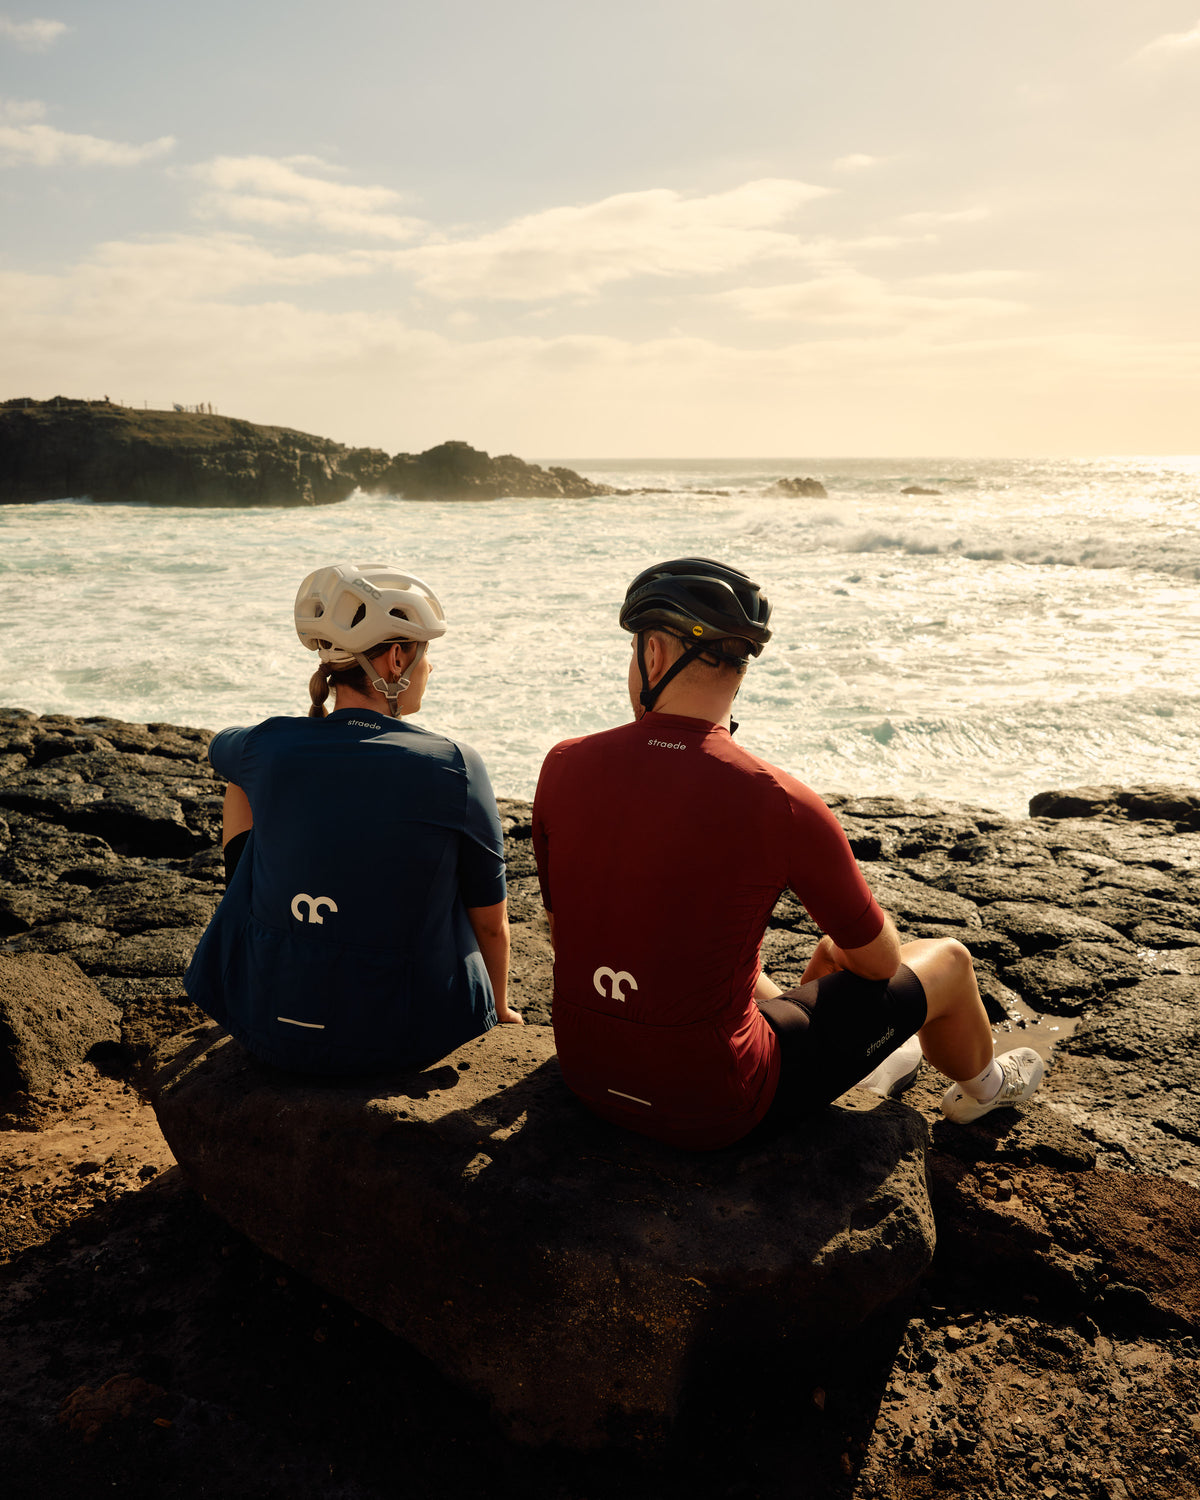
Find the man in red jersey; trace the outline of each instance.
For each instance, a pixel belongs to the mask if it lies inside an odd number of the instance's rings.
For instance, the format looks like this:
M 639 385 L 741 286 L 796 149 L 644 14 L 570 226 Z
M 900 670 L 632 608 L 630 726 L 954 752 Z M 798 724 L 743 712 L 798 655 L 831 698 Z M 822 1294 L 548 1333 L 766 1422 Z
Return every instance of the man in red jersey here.
M 534 807 L 533 843 L 555 951 L 553 1019 L 560 1064 L 568 1085 L 596 1114 L 657 1139 L 698 1150 L 731 1145 L 764 1121 L 784 1123 L 824 1106 L 873 1070 L 882 1058 L 918 1031 L 924 1056 L 954 1081 L 941 1105 L 948 1118 L 965 1122 L 1031 1096 L 1043 1076 L 1041 1059 L 1027 1047 L 996 1059 L 969 952 L 953 939 L 900 942 L 893 924 L 874 900 L 833 813 L 808 787 L 733 744 L 731 708 L 747 665 L 770 639 L 768 601 L 746 574 L 708 559 L 683 557 L 643 571 L 629 587 L 619 622 L 635 636 L 629 679 L 633 723 L 554 746 L 542 767 Z M 761 970 L 759 947 L 774 904 L 785 888 L 794 891 L 823 933 L 797 989 L 784 993 Z

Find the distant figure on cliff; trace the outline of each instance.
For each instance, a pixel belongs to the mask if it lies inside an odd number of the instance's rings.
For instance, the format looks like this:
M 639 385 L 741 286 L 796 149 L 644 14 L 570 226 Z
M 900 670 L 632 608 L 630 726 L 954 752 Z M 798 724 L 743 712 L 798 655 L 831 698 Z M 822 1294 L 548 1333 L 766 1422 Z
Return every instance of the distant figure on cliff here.
M 357 1074 L 430 1062 L 500 1022 L 522 1022 L 506 1000 L 509 941 L 502 829 L 487 772 L 473 749 L 413 725 L 431 670 L 427 646 L 447 629 L 442 606 L 427 584 L 396 566 L 336 564 L 311 573 L 300 586 L 293 613 L 300 640 L 321 659 L 310 681 L 309 717 L 273 717 L 251 728 L 226 729 L 211 740 L 210 761 L 227 782 L 222 823 L 228 888 L 184 978 L 188 994 L 254 1055 L 279 1067 L 307 1072 Z M 327 716 L 325 702 L 332 687 L 336 710 Z
M 1025 1047 L 997 1058 L 968 950 L 951 938 L 901 943 L 892 922 L 875 902 L 836 818 L 810 789 L 734 744 L 731 709 L 747 665 L 770 640 L 768 603 L 760 588 L 739 570 L 701 558 L 682 558 L 647 569 L 632 582 L 618 618 L 634 638 L 628 681 L 635 722 L 557 745 L 543 763 L 534 806 L 533 843 L 555 951 L 553 1021 L 560 1065 L 567 1084 L 594 1112 L 622 1126 L 685 1148 L 717 1148 L 820 1109 L 871 1073 L 884 1056 L 917 1032 L 924 1056 L 953 1081 L 941 1104 L 946 1117 L 962 1123 L 1032 1095 L 1044 1071 L 1037 1053 Z M 775 902 L 785 888 L 794 891 L 823 933 L 797 988 L 783 993 L 761 970 L 760 945 Z

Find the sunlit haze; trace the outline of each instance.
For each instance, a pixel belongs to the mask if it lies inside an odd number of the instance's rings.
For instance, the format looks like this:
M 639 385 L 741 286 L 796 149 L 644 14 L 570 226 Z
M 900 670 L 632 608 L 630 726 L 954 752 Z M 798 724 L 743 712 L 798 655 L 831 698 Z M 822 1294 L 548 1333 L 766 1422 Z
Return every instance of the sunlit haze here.
M 451 437 L 526 456 L 1190 453 L 1199 450 L 1200 324 L 1194 283 L 1200 258 L 1200 13 L 1197 0 L 1014 0 L 1002 7 L 949 0 L 616 0 L 572 7 L 555 0 L 306 3 L 49 0 L 45 11 L 0 11 L 0 396 L 86 395 L 152 407 L 209 402 L 220 412 L 386 449 L 415 451 Z

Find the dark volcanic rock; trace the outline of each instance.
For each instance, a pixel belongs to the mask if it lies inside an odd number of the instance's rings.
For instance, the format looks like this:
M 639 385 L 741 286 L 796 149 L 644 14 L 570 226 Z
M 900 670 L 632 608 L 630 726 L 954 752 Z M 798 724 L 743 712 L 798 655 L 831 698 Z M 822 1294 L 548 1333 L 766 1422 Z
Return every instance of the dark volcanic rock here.
M 318 436 L 197 411 L 147 411 L 61 397 L 43 402 L 20 399 L 0 403 L 0 503 L 24 503 L 87 497 L 96 501 L 201 506 L 302 506 L 341 502 L 358 488 L 413 498 L 586 497 L 610 492 L 565 468 L 541 469 L 509 455 L 493 459 L 461 442 L 448 442 L 416 456 L 401 454 L 391 458 L 377 449 L 354 449 Z
M 1195 978 L 1163 974 L 1093 1000 L 1080 1026 L 1061 1052 L 1049 1083 L 1047 1098 L 1102 1146 L 1106 1162 L 1180 1177 L 1200 1189 L 1200 1015 Z
M 114 853 L 150 857 L 180 857 L 210 847 L 219 824 L 221 796 L 205 757 L 209 732 L 167 727 L 157 740 L 117 733 L 126 746 L 138 745 L 133 754 L 119 748 L 104 732 L 114 722 L 102 718 L 80 721 L 53 715 L 37 721 L 36 737 L 32 729 L 34 717 L 10 709 L 0 719 L 0 747 L 9 752 L 5 773 L 0 780 L 0 812 L 7 818 L 10 832 L 21 827 L 21 814 L 39 824 L 89 836 Z M 158 726 L 140 726 L 147 737 Z
M 1072 941 L 1058 947 L 1050 956 L 1043 953 L 1001 966 L 1001 972 L 1005 980 L 1039 1010 L 1053 1015 L 1078 1014 L 1087 1002 L 1107 994 L 1110 989 L 1137 983 L 1145 971 L 1127 948 L 1098 942 Z
M 653 1450 L 628 1426 L 597 1452 L 516 1451 L 472 1398 L 376 1324 L 256 1249 L 147 1158 L 148 1125 L 137 1154 L 107 1158 L 102 1127 L 138 1107 L 127 1082 L 154 1047 L 204 1021 L 181 993 L 182 964 L 223 887 L 217 837 L 221 788 L 204 761 L 204 732 L 0 710 L 0 789 L 19 787 L 23 805 L 0 804 L 0 953 L 24 964 L 74 959 L 120 1016 L 121 1057 L 66 1067 L 52 1097 L 10 1095 L 8 1147 L 0 1166 L 0 1330 L 7 1366 L 0 1406 L 8 1485 L 19 1499 L 111 1489 L 197 1494 L 213 1481 L 214 1431 L 228 1439 L 227 1489 L 308 1499 L 392 1494 L 399 1451 L 412 1487 L 458 1500 L 487 1491 L 650 1498 L 756 1490 L 882 1500 L 939 1493 L 1038 1500 L 1139 1494 L 1153 1500 L 1200 1494 L 1196 1215 L 1200 1144 L 1196 986 L 1200 979 L 1200 833 L 1187 826 L 1195 792 L 1105 789 L 1088 816 L 1006 818 L 983 808 L 896 798 L 830 798 L 873 884 L 901 910 L 908 931 L 959 936 L 972 948 L 1001 1046 L 1056 1039 L 1053 1064 L 1037 1100 L 960 1130 L 937 1113 L 944 1081 L 926 1067 L 904 1100 L 934 1127 L 927 1154 L 940 1246 L 915 1296 L 841 1341 L 780 1340 L 766 1319 L 746 1323 L 753 1369 L 710 1361 L 710 1395 L 693 1394 L 675 1445 Z M 521 1081 L 455 1115 L 468 1074 L 441 1090 L 440 1142 L 424 1183 L 462 1164 L 444 1224 L 455 1248 L 469 1235 L 451 1210 L 494 1206 L 493 1186 L 549 1215 L 578 1189 L 585 1133 L 555 1134 L 536 1160 L 537 1115 L 475 1146 L 470 1131 L 520 1102 Z M 549 1021 L 550 953 L 531 857 L 528 804 L 503 801 L 513 930 L 512 994 L 530 1022 Z M 168 1394 L 86 1443 L 54 1417 L 119 1372 L 133 1372 Z M 653 1271 L 638 1309 L 640 1245 L 611 1271 L 660 1376 L 673 1356 Z M 816 935 L 806 912 L 781 899 L 763 947 L 766 969 L 782 982 L 798 980 Z M 629 1227 L 666 1188 L 607 1155 L 605 1214 Z M 90 809 L 122 795 L 134 810 L 102 832 L 55 821 Z M 379 1111 L 361 1159 L 411 1123 L 410 1142 L 434 1127 Z M 648 1218 L 646 1264 L 692 1220 Z M 728 1284 L 694 1289 L 699 1310 L 718 1307 Z M 157 854 L 155 840 L 184 828 L 189 849 Z M 722 1158 L 732 1199 L 740 1191 L 737 1152 Z M 1073 1020 L 1029 1032 L 1044 1013 L 1071 1012 Z M 791 1182 L 779 1186 L 781 1224 L 793 1210 Z M 477 1319 L 503 1317 L 503 1286 Z M 574 1328 L 584 1368 L 592 1355 L 587 1328 Z M 529 1291 L 534 1248 L 519 1263 Z
M 1078 941 L 1126 946 L 1120 933 L 1102 923 L 1052 905 L 1023 902 L 999 901 L 985 907 L 989 923 L 1011 937 L 1023 953 L 1039 953 Z
M 104 998 L 73 960 L 58 955 L 0 953 L 0 1108 L 8 1104 L 13 1093 L 33 1097 L 47 1093 L 63 1070 L 105 1048 L 113 1050 L 120 1037 L 120 1012 Z
M 1200 830 L 1200 795 L 1191 789 L 1155 784 L 1146 784 L 1132 787 L 1094 786 L 1038 793 L 1030 802 L 1030 814 L 1034 817 L 1063 818 L 1083 818 L 1101 816 L 1139 821 L 1158 820 L 1172 823 L 1181 831 Z
M 449 441 L 417 455 L 397 454 L 375 481 L 362 487 L 392 493 L 407 499 L 492 499 L 506 497 L 540 497 L 579 498 L 610 493 L 609 487 L 587 481 L 571 470 L 557 466 L 546 470 L 508 454 L 494 458 L 462 441 Z
M 339 1087 L 313 1085 L 263 1068 L 213 1026 L 164 1069 L 154 1099 L 161 1128 L 188 1179 L 211 1207 L 262 1247 L 402 1335 L 453 1379 L 484 1394 L 521 1440 L 594 1447 L 620 1431 L 656 1432 L 674 1417 L 690 1374 L 716 1364 L 737 1371 L 761 1346 L 785 1339 L 802 1344 L 854 1327 L 909 1288 L 933 1258 L 933 1227 L 925 1184 L 926 1123 L 906 1106 L 856 1092 L 804 1130 L 748 1152 L 685 1153 L 612 1129 L 577 1106 L 560 1080 L 549 1030 L 498 1027 L 427 1069 Z

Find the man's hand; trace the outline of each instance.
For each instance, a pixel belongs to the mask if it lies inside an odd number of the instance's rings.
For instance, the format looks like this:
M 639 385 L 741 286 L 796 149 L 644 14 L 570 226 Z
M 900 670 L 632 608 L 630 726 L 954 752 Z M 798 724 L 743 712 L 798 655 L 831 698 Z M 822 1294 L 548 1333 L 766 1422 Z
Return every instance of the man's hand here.
M 840 971 L 845 968 L 840 949 L 827 934 L 821 937 L 801 978 L 801 984 L 822 978 L 826 975 Z
M 842 949 L 827 934 L 822 936 L 817 945 L 802 978 L 802 983 L 819 979 L 827 974 L 846 970 L 872 981 L 888 980 L 893 976 L 901 961 L 899 940 L 891 918 L 885 914 L 884 925 L 877 937 L 870 943 L 858 948 Z

